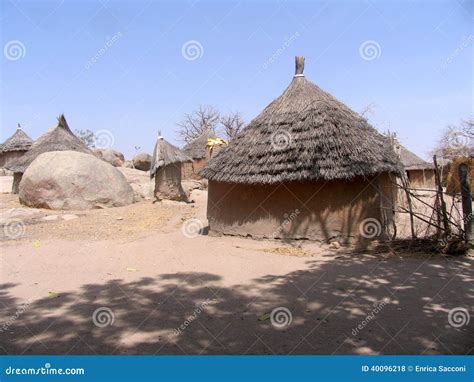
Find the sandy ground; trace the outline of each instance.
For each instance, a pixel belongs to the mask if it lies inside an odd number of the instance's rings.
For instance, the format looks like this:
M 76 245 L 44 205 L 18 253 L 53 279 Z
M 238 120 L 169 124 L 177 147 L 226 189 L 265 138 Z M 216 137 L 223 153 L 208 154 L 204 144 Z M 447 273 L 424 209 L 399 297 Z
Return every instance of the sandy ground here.
M 474 297 L 473 257 L 446 257 L 421 253 L 370 250 L 353 253 L 348 248 L 332 249 L 327 245 L 307 242 L 290 245 L 275 242 L 206 235 L 205 205 L 206 191 L 194 191 L 195 205 L 144 202 L 123 208 L 65 213 L 21 208 L 13 195 L 0 195 L 0 213 L 19 217 L 12 220 L 25 222 L 1 233 L 0 352 L 11 354 L 438 354 L 474 354 L 474 320 L 471 316 Z M 12 232 L 19 236 L 12 240 Z

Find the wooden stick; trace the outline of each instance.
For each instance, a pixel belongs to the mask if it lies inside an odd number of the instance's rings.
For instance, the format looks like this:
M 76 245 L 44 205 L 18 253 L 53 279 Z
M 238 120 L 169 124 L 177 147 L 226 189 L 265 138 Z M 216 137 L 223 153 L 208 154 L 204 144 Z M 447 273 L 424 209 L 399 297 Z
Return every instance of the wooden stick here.
M 441 211 L 443 222 L 444 230 L 447 235 L 451 234 L 451 230 L 449 225 L 449 221 L 447 215 L 446 204 L 443 197 L 443 190 L 442 186 L 439 172 L 439 168 L 437 164 L 437 159 L 435 154 L 433 158 L 434 165 L 435 179 L 437 185 L 439 198 L 440 198 Z
M 469 175 L 469 168 L 465 163 L 461 163 L 458 168 L 458 172 L 460 181 L 462 200 L 463 217 L 465 237 L 467 242 L 470 242 L 474 240 L 473 234 L 474 228 L 474 221 L 472 213 L 472 198 L 470 184 Z
M 414 240 L 416 237 L 414 226 L 413 209 L 412 201 L 411 198 L 410 193 L 408 189 L 409 188 L 408 183 L 409 182 L 406 175 L 405 173 L 402 177 L 402 184 L 407 200 L 408 205 L 408 209 L 410 213 L 410 221 L 411 235 Z

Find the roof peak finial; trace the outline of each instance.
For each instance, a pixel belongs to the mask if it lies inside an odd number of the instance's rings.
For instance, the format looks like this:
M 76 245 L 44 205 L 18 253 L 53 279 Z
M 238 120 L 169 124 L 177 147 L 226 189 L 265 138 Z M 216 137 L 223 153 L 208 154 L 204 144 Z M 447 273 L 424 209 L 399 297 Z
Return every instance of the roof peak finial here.
M 161 133 L 161 130 L 158 130 L 158 139 L 164 139 Z
M 304 77 L 303 70 L 304 72 L 304 66 L 305 58 L 302 56 L 296 56 L 295 59 L 295 76 L 293 77 Z
M 21 123 L 17 123 L 17 129 L 20 130 L 22 129 L 21 125 L 19 124 Z

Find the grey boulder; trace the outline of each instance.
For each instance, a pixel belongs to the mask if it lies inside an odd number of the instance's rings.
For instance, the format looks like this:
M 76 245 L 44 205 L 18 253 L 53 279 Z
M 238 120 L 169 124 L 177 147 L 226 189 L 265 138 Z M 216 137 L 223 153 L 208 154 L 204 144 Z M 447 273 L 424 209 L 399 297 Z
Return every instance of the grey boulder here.
M 97 149 L 93 150 L 95 156 L 99 157 L 98 158 L 103 160 L 115 167 L 120 167 L 124 165 L 125 159 L 123 154 L 115 150 L 108 148 L 101 148 Z
M 144 171 L 149 171 L 151 166 L 152 156 L 146 153 L 138 153 L 133 159 L 133 164 L 136 169 Z
M 32 207 L 67 210 L 77 210 L 109 207 L 124 206 L 134 202 L 134 195 L 133 190 L 126 180 L 123 174 L 114 167 L 92 155 L 73 151 L 52 151 L 40 155 L 32 162 L 23 175 L 19 188 L 19 197 L 22 204 Z

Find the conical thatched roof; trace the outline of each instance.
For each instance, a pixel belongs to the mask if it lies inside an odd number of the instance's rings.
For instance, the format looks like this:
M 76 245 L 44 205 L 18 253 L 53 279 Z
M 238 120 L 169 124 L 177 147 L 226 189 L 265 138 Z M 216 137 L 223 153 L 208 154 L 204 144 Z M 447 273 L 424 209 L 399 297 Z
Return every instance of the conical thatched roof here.
M 6 168 L 14 172 L 18 172 L 23 173 L 26 169 L 36 157 L 43 153 L 53 151 L 64 151 L 69 150 L 92 154 L 92 151 L 77 137 L 72 133 L 63 114 L 58 117 L 57 125 L 49 130 L 35 141 L 28 152 L 27 152 L 20 158 L 6 165 Z
M 212 139 L 215 138 L 215 134 L 211 129 L 207 129 L 198 137 L 183 147 L 183 152 L 187 155 L 193 159 L 201 159 L 206 157 L 208 139 Z
M 153 178 L 155 174 L 160 168 L 170 164 L 175 163 L 191 162 L 193 160 L 185 154 L 185 153 L 175 146 L 166 141 L 161 135 L 159 135 L 155 146 L 152 158 L 150 174 L 150 177 Z
M 405 170 L 418 170 L 433 169 L 434 165 L 424 160 L 400 144 L 399 151 L 400 159 Z
M 2 144 L 0 146 L 0 153 L 10 152 L 15 151 L 25 151 L 29 150 L 33 143 L 33 140 L 24 132 L 19 124 L 14 134 L 10 137 Z
M 400 172 L 400 163 L 388 140 L 380 134 L 364 119 L 341 102 L 305 78 L 303 74 L 304 58 L 298 56 L 296 74 L 287 89 L 231 141 L 229 145 L 214 157 L 200 173 L 205 178 L 223 182 L 257 184 L 270 184 L 280 182 L 349 179 L 359 176 L 368 176 L 384 172 Z

